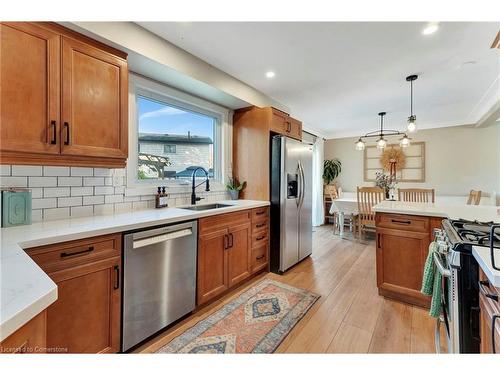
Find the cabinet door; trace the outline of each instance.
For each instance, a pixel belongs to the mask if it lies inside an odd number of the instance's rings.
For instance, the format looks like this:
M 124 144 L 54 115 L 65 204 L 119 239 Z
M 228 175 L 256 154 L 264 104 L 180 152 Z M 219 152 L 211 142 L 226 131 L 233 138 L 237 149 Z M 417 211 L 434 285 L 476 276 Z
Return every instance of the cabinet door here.
M 199 240 L 197 284 L 198 288 L 197 295 L 197 303 L 201 304 L 213 298 L 228 289 L 227 274 L 227 262 L 226 249 L 228 240 L 226 229 L 221 229 L 200 236 Z
M 500 314 L 500 304 L 492 300 L 480 292 L 480 300 L 479 298 L 481 312 L 480 317 L 480 335 L 481 339 L 480 348 L 481 353 L 489 354 L 493 353 L 493 336 L 495 341 L 495 353 L 500 355 L 500 318 L 494 318 L 495 315 Z M 492 328 L 494 323 L 494 329 Z
M 287 131 L 287 124 L 286 115 L 285 115 L 280 112 L 273 110 L 272 111 L 272 115 L 271 119 L 270 130 L 276 133 L 285 135 Z
M 298 140 L 302 140 L 302 123 L 299 121 L 290 117 L 288 119 L 289 126 L 288 129 L 289 129 L 288 134 L 289 136 Z
M 251 254 L 251 223 L 247 223 L 242 225 L 234 226 L 229 228 L 229 247 L 227 251 L 228 261 L 228 276 L 229 288 L 251 275 L 251 267 L 252 263 Z
M 29 153 L 58 154 L 60 149 L 58 135 L 59 130 L 60 108 L 60 38 L 59 34 L 30 23 L 0 23 L 0 30 L 0 94 L 0 119 L 1 151 L 21 153 Z
M 58 300 L 47 309 L 47 348 L 61 348 L 70 353 L 111 353 L 119 351 L 120 335 L 120 257 L 116 257 L 48 274 L 58 286 Z
M 67 37 L 63 37 L 62 44 L 62 122 L 61 134 L 62 144 L 62 153 L 66 155 L 79 155 L 118 158 L 123 158 L 127 156 L 127 95 L 128 91 L 127 80 L 127 66 L 126 61 L 93 46 Z
M 429 233 L 423 233 L 404 231 L 392 229 L 377 228 L 377 248 L 376 252 L 377 270 L 377 284 L 381 293 L 387 296 L 399 299 L 409 303 L 425 306 L 429 304 L 429 298 L 420 293 L 424 264 L 427 256 L 429 243 L 430 244 Z

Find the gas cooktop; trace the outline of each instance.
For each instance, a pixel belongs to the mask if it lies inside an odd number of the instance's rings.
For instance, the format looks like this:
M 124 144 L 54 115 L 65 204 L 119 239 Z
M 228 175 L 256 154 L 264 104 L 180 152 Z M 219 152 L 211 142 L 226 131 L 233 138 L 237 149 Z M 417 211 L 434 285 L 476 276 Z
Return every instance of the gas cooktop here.
M 460 220 L 451 220 L 449 221 L 456 233 L 458 238 L 462 241 L 468 244 L 473 245 L 491 247 L 491 226 L 496 223 L 492 222 L 483 222 L 458 219 Z M 493 247 L 500 248 L 500 228 L 496 228 L 493 237 Z

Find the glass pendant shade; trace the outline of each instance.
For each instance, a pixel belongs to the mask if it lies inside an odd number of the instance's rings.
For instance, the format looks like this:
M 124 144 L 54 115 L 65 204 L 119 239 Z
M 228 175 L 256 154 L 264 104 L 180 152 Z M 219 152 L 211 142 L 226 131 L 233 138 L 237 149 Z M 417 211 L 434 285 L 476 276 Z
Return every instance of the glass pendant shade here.
M 405 135 L 404 134 L 403 138 L 400 139 L 400 147 L 403 148 L 408 147 L 410 144 L 410 139 Z
M 381 136 L 377 142 L 377 148 L 380 149 L 384 149 L 386 147 L 387 143 L 387 141 L 382 137 Z
M 417 132 L 416 116 L 413 115 L 408 117 L 407 126 L 407 128 L 408 132 L 413 133 Z
M 355 145 L 355 149 L 359 151 L 363 151 L 365 148 L 365 142 L 361 140 L 361 137 L 356 143 Z

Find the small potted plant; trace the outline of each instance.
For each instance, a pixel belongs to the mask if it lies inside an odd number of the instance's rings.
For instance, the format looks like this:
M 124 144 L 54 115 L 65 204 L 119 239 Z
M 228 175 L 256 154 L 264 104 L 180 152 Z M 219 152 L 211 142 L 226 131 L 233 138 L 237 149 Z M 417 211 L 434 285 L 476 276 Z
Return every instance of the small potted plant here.
M 393 192 L 397 182 L 393 175 L 388 175 L 382 172 L 376 172 L 375 185 L 380 188 L 384 190 L 386 199 L 394 200 L 390 193 L 391 191 Z
M 230 194 L 232 200 L 235 200 L 239 199 L 239 194 L 246 186 L 246 181 L 241 182 L 240 184 L 236 178 L 229 177 L 228 184 L 227 182 L 226 186 Z

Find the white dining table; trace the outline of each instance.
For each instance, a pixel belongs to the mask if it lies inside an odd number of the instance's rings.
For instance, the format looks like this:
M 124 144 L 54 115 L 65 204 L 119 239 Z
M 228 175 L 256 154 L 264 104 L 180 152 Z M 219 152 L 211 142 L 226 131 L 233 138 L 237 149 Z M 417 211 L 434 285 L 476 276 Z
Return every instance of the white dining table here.
M 343 192 L 341 197 L 333 200 L 329 212 L 330 214 L 337 213 L 338 217 L 339 235 L 341 238 L 344 232 L 345 216 L 354 215 L 358 215 L 358 205 L 357 194 L 353 192 Z M 468 196 L 436 196 L 436 202 L 450 204 L 466 204 Z M 492 205 L 492 201 L 490 197 L 481 197 L 480 205 Z M 351 231 L 352 229 L 352 221 L 351 223 Z

